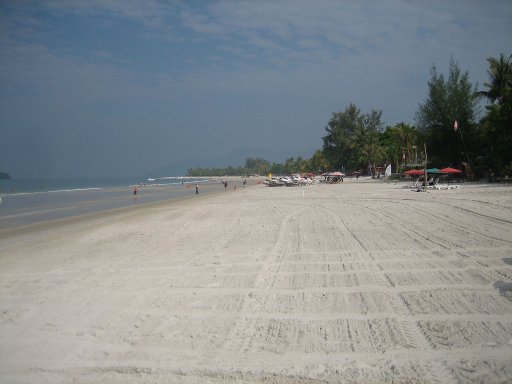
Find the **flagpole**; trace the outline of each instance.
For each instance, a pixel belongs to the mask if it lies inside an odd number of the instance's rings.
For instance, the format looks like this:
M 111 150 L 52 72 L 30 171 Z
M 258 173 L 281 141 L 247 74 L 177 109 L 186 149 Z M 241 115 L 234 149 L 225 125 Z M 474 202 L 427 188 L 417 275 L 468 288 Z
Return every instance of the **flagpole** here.
M 424 192 L 427 192 L 427 154 L 426 143 L 424 143 L 425 160 L 424 167 Z
M 454 125 L 454 130 L 458 130 L 460 134 L 461 140 L 463 144 L 463 146 L 467 161 L 468 161 L 468 166 L 472 166 L 471 165 L 467 151 L 463 137 L 462 132 L 462 130 L 460 126 L 459 128 L 458 122 L 459 121 L 455 120 Z

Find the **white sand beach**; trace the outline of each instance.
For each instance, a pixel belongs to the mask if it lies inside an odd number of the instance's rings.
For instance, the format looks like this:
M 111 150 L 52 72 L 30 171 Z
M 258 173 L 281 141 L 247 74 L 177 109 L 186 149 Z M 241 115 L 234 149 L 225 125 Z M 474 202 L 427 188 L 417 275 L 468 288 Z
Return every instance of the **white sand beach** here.
M 338 184 L 291 188 L 269 188 L 259 185 L 121 212 L 88 217 L 1 235 L 0 246 L 0 383 L 419 383 L 512 383 L 512 186 L 465 184 L 459 189 L 414 193 L 397 183 L 354 181 Z

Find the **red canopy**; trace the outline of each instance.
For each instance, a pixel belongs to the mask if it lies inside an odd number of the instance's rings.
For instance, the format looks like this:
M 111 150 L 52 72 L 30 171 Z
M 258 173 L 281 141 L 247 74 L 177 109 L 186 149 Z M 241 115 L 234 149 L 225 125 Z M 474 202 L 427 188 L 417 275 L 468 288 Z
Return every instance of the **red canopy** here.
M 404 174 L 409 175 L 422 175 L 424 174 L 424 170 L 418 169 L 410 169 L 412 170 L 405 171 Z
M 439 169 L 439 173 L 462 173 L 462 171 L 460 170 L 449 167 L 445 168 L 444 168 L 440 170 Z

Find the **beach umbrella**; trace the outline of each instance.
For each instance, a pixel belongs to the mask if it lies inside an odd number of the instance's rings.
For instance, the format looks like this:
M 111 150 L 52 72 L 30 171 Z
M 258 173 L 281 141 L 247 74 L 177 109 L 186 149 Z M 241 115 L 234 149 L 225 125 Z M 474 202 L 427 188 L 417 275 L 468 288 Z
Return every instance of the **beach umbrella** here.
M 418 169 L 410 169 L 412 170 L 405 171 L 404 174 L 409 175 L 422 175 L 424 174 L 424 170 Z
M 439 169 L 439 173 L 450 173 L 455 174 L 462 173 L 462 171 L 460 170 L 449 167 L 447 167 L 440 170 Z
M 427 169 L 427 173 L 438 173 L 440 170 L 437 168 L 429 168 L 431 169 Z

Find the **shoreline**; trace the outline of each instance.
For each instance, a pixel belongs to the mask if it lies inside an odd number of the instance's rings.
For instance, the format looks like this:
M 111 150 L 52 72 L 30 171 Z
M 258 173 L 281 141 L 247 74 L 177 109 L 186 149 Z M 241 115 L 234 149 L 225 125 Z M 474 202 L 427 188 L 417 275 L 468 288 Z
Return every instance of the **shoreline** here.
M 132 205 L 114 208 L 104 209 L 87 213 L 74 214 L 66 217 L 54 219 L 45 220 L 33 223 L 15 226 L 11 228 L 0 228 L 0 240 L 7 240 L 7 239 L 60 227 L 72 224 L 78 225 L 82 222 L 87 222 L 102 219 L 114 218 L 116 216 L 143 213 L 148 213 L 152 210 L 165 207 L 170 205 L 183 203 L 189 200 L 203 198 L 226 192 L 221 188 L 215 191 L 210 191 L 196 195 L 191 192 L 189 195 L 172 197 L 157 201 L 135 203 Z M 376 180 L 368 178 L 361 178 L 358 180 L 354 178 L 345 178 L 345 184 L 350 183 L 363 184 L 372 183 L 395 186 L 400 190 L 400 185 L 403 190 L 413 192 L 414 188 L 409 186 L 413 180 Z M 512 192 L 512 185 L 505 183 L 466 182 L 461 184 L 463 188 L 475 188 L 479 187 L 488 188 L 509 188 Z M 262 187 L 267 188 L 261 182 L 265 177 L 253 177 L 246 188 Z M 215 182 L 226 179 L 232 182 L 241 179 L 237 176 L 232 176 L 227 178 L 219 177 Z M 218 185 L 214 184 L 213 178 L 209 178 L 211 184 L 205 185 L 201 185 L 200 188 L 205 187 L 211 188 Z M 306 191 L 309 186 L 304 186 L 300 187 L 281 187 L 284 188 L 299 189 Z M 317 181 L 316 185 L 322 185 L 326 186 L 329 184 L 322 184 Z M 439 193 L 439 191 L 429 191 L 426 193 Z M 232 192 L 231 185 L 228 192 Z M 242 190 L 241 185 L 236 185 Z M 192 191 L 192 187 L 187 188 Z M 148 188 L 156 187 L 153 185 Z
M 138 383 L 143 382 L 214 383 L 226 382 L 257 383 L 269 380 L 275 384 L 322 382 L 384 383 L 401 382 L 506 382 L 512 380 L 512 187 L 472 185 L 460 189 L 413 193 L 396 183 L 356 181 L 330 185 L 319 184 L 295 188 L 269 188 L 259 184 L 235 191 L 213 193 L 107 214 L 29 232 L 0 241 L 0 376 L 10 382 L 39 383 L 43 373 L 45 382 L 82 382 Z
M 35 232 L 57 229 L 64 226 L 85 223 L 96 220 L 107 219 L 113 219 L 117 216 L 121 216 L 133 214 L 134 215 L 144 210 L 149 210 L 158 208 L 159 206 L 163 207 L 191 199 L 196 198 L 195 194 L 190 196 L 186 196 L 171 198 L 168 200 L 154 202 L 142 203 L 137 205 L 108 209 L 94 212 L 75 215 L 68 217 L 43 221 L 26 225 L 23 225 L 11 228 L 0 229 L 0 238 L 5 239 L 22 235 L 29 235 Z
M 164 193 L 169 186 L 164 184 L 160 185 L 155 184 L 143 186 L 134 185 L 129 187 L 111 187 L 109 191 L 119 190 L 123 192 L 117 193 L 116 200 L 121 198 L 125 201 L 120 206 L 114 207 L 101 207 L 102 201 L 98 199 L 98 203 L 91 199 L 91 205 L 90 212 L 83 212 L 84 208 L 78 209 L 64 205 L 60 206 L 54 202 L 54 212 L 65 211 L 59 214 L 64 217 L 58 217 L 52 218 L 52 209 L 43 207 L 38 209 L 48 211 L 49 213 L 39 213 L 37 210 L 33 212 L 13 212 L 6 214 L 3 211 L 0 219 L 8 222 L 5 224 L 0 223 L 0 237 L 9 236 L 13 233 L 22 232 L 29 232 L 33 229 L 43 228 L 55 224 L 71 222 L 82 219 L 93 218 L 96 216 L 142 208 L 157 204 L 163 204 L 190 198 L 197 198 L 194 192 L 193 187 L 194 183 L 184 181 L 183 185 L 173 185 L 169 188 L 179 188 L 175 190 L 176 196 L 160 196 L 153 200 L 152 194 L 157 193 Z M 199 184 L 200 195 L 209 194 L 225 191 L 220 187 L 220 181 L 213 178 L 209 178 L 208 182 Z M 43 219 L 35 218 L 31 221 L 14 224 L 8 220 L 20 216 L 31 216 L 43 215 Z M 99 190 L 91 187 L 86 190 L 74 190 L 70 193 L 78 192 L 93 193 Z M 242 179 L 237 177 L 232 179 L 228 178 L 229 182 L 236 182 L 237 187 L 241 187 Z M 256 184 L 259 179 L 253 177 L 248 184 L 250 186 Z M 136 197 L 132 193 L 132 187 L 138 187 L 138 193 Z M 88 201 L 77 201 L 77 208 Z M 27 195 L 38 195 L 38 192 L 24 194 Z M 3 204 L 8 203 L 5 200 Z M 147 197 L 149 200 L 145 201 Z
M 225 192 L 222 188 L 215 191 L 204 192 L 197 195 L 190 193 L 189 195 L 173 197 L 164 200 L 136 203 L 132 205 L 95 211 L 88 213 L 75 214 L 61 218 L 45 220 L 33 223 L 15 226 L 11 228 L 0 228 L 0 241 L 48 230 L 68 225 L 79 225 L 83 223 L 100 219 L 114 219 L 115 216 L 143 213 L 148 213 L 152 210 L 160 208 L 164 208 L 169 205 L 182 203 L 194 199 L 203 198 Z M 413 180 L 376 180 L 368 178 L 361 178 L 358 180 L 354 178 L 346 178 L 344 182 L 361 184 L 374 183 L 379 184 L 401 186 L 404 190 L 413 192 L 413 188 L 406 188 L 411 184 Z M 466 182 L 461 186 L 473 188 L 477 187 L 492 188 L 509 188 L 512 192 L 512 185 L 504 183 Z M 247 188 L 252 188 L 262 186 L 261 181 L 265 179 L 264 177 L 253 177 Z M 232 182 L 241 179 L 237 176 L 224 178 L 220 177 L 215 182 L 226 179 Z M 211 188 L 218 185 L 213 183 L 214 178 L 209 178 L 211 183 L 207 185 L 201 185 L 200 188 L 205 186 Z M 310 187 L 306 186 L 304 187 L 282 187 L 284 188 L 301 189 Z M 428 191 L 428 193 L 440 193 L 437 191 Z M 323 185 L 317 181 L 316 185 Z M 192 187 L 187 188 L 192 191 Z M 242 188 L 239 184 L 237 187 Z

